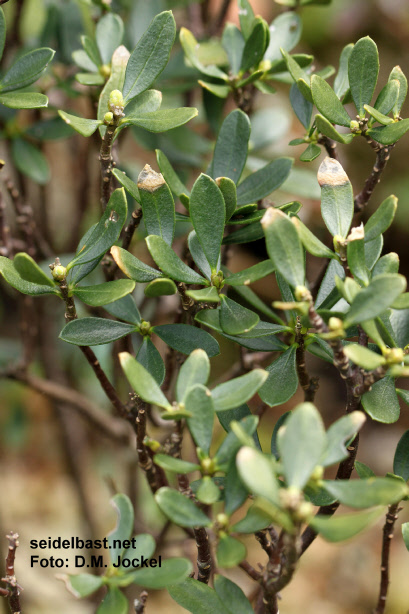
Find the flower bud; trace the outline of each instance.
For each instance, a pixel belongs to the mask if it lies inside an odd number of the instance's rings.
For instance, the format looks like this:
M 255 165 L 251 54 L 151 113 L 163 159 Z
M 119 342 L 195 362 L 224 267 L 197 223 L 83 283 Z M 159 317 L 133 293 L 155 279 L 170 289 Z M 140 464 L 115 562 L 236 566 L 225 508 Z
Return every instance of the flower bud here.
M 104 123 L 109 125 L 110 124 L 112 123 L 114 118 L 113 113 L 109 111 L 110 112 L 105 113 L 104 118 Z
M 150 334 L 151 325 L 150 322 L 143 320 L 142 319 L 139 329 L 141 335 L 145 336 Z
M 52 270 L 52 275 L 55 281 L 62 281 L 65 279 L 67 272 L 66 267 L 65 267 L 61 265 L 56 265 Z
M 351 132 L 356 133 L 360 132 L 360 125 L 358 121 L 354 120 L 353 119 L 350 123 L 350 128 Z

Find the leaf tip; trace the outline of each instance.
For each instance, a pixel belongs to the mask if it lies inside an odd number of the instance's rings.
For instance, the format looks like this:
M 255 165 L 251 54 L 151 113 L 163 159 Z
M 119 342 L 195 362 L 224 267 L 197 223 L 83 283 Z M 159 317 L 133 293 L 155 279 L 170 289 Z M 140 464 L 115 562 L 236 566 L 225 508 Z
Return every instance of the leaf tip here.
M 138 176 L 138 180 L 137 185 L 138 189 L 147 191 L 148 192 L 153 192 L 160 188 L 165 182 L 163 175 L 154 171 L 147 163 Z
M 343 168 L 340 163 L 336 160 L 327 156 L 323 161 L 319 167 L 317 176 L 320 187 L 327 186 L 336 187 L 344 185 L 349 182 L 349 179 Z
M 269 207 L 266 211 L 264 215 L 261 220 L 262 227 L 264 228 L 268 228 L 277 218 L 282 217 L 286 217 L 286 215 L 278 209 L 273 207 Z

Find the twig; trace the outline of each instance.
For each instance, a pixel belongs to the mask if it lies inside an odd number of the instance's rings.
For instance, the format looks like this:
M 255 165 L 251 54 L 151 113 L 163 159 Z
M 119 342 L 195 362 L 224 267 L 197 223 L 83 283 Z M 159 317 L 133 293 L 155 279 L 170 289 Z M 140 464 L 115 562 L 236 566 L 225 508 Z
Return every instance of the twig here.
M 145 610 L 145 606 L 148 598 L 148 592 L 146 591 L 142 591 L 139 596 L 139 599 L 135 599 L 134 604 L 135 614 L 143 614 Z
M 355 209 L 356 213 L 362 211 L 368 203 L 376 186 L 380 181 L 381 175 L 385 168 L 387 163 L 390 158 L 390 152 L 394 145 L 384 146 L 373 141 L 367 137 L 368 143 L 376 150 L 376 160 L 371 172 L 365 183 L 363 188 L 354 200 Z
M 381 568 L 380 589 L 377 607 L 374 611 L 374 614 L 383 614 L 385 610 L 387 594 L 389 583 L 389 567 L 390 547 L 393 536 L 395 522 L 397 520 L 399 511 L 404 508 L 399 507 L 399 503 L 388 506 L 388 511 L 383 529 L 383 535 L 381 561 Z
M 142 209 L 140 208 L 133 211 L 129 223 L 125 228 L 123 232 L 122 248 L 126 250 L 129 248 L 131 241 L 135 231 L 138 227 L 142 219 Z
M 138 399 L 136 402 L 137 412 L 136 425 L 137 445 L 138 459 L 139 465 L 146 475 L 152 493 L 155 493 L 162 486 L 168 484 L 163 473 L 160 473 L 160 468 L 156 465 L 154 463 L 144 442 L 146 434 L 146 404 Z
M 260 582 L 262 576 L 261 575 L 252 565 L 245 560 L 243 560 L 238 566 L 246 572 L 249 577 L 258 582 Z
M 111 196 L 112 190 L 112 171 L 114 164 L 112 153 L 112 147 L 116 131 L 122 114 L 123 108 L 119 113 L 114 112 L 113 120 L 111 124 L 107 125 L 105 133 L 102 137 L 101 143 L 100 154 L 99 158 L 101 171 L 101 198 L 100 198 L 102 210 L 104 211 Z M 122 107 L 117 107 L 115 108 L 119 109 Z
M 313 402 L 319 386 L 318 382 L 320 378 L 316 377 L 310 378 L 306 367 L 305 356 L 305 347 L 304 343 L 305 335 L 301 333 L 302 327 L 301 322 L 298 316 L 295 331 L 296 335 L 295 340 L 297 344 L 296 353 L 296 365 L 299 382 L 304 391 L 304 402 Z
M 7 221 L 5 213 L 6 207 L 5 201 L 1 192 L 0 193 L 0 255 L 7 257 L 11 257 L 12 253 L 12 245 L 11 241 L 10 228 Z
M 209 26 L 207 35 L 212 36 L 216 34 L 222 26 L 226 18 L 231 2 L 231 0 L 223 0 L 223 1 L 218 14 L 212 21 Z
M 328 156 L 336 160 L 339 160 L 338 156 L 335 142 L 329 138 L 323 135 L 322 134 L 318 140 L 318 143 L 323 145 L 327 152 Z
M 6 584 L 6 589 L 2 589 L 1 594 L 8 599 L 10 609 L 13 614 L 21 614 L 20 597 L 19 597 L 21 588 L 18 584 L 16 579 L 14 566 L 15 562 L 16 550 L 19 545 L 18 539 L 19 535 L 11 531 L 10 534 L 6 536 L 9 541 L 8 552 L 6 559 L 6 576 L 0 580 Z M 5 594 L 6 590 L 8 594 Z

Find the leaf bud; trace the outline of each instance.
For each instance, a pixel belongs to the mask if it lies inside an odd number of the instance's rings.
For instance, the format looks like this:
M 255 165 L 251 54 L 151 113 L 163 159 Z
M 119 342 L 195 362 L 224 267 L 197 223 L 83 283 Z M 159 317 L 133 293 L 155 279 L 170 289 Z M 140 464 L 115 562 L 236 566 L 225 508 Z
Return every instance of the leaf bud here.
M 114 116 L 119 117 L 123 117 L 124 101 L 122 93 L 118 90 L 112 90 L 109 97 L 108 106 L 108 110 L 112 112 Z
M 352 120 L 350 123 L 350 128 L 351 132 L 356 133 L 360 133 L 361 131 L 359 122 L 356 120 Z
M 103 79 L 107 79 L 110 77 L 111 73 L 111 69 L 110 65 L 106 64 L 102 65 L 101 65 L 99 69 L 99 73 L 105 78 Z
M 55 281 L 62 281 L 65 279 L 67 272 L 66 267 L 65 267 L 61 265 L 56 265 L 52 270 L 52 275 Z
M 105 112 L 104 119 L 104 123 L 108 125 L 113 123 L 113 121 L 114 117 L 112 112 L 110 111 L 106 113 Z
M 311 302 L 312 301 L 312 297 L 310 291 L 304 286 L 296 286 L 295 289 L 294 294 L 297 301 L 307 302 Z
M 151 325 L 149 321 L 142 320 L 140 325 L 139 327 L 139 331 L 141 335 L 146 336 L 150 335 L 151 331 Z

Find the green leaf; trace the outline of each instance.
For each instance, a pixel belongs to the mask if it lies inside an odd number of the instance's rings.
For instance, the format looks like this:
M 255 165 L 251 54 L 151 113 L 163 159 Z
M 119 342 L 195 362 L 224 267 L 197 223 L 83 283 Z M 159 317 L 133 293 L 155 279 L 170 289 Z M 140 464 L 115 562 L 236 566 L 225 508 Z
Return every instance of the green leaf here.
M 215 411 L 224 411 L 238 407 L 252 398 L 267 378 L 267 372 L 262 369 L 255 369 L 244 375 L 219 385 L 212 390 L 212 395 Z
M 221 299 L 216 288 L 213 286 L 208 288 L 204 288 L 200 290 L 190 290 L 186 291 L 186 295 L 190 297 L 194 300 L 198 302 L 219 303 Z
M 290 172 L 293 162 L 292 158 L 283 157 L 276 159 L 252 174 L 241 182 L 237 189 L 237 201 L 238 205 L 243 205 L 255 202 L 267 196 L 272 192 L 279 188 L 287 178 Z
M 385 274 L 375 277 L 368 286 L 360 291 L 351 302 L 351 306 L 344 321 L 344 326 L 347 328 L 353 324 L 372 319 L 384 312 L 406 288 L 406 280 L 402 275 L 392 274 Z
M 102 256 L 108 251 L 118 238 L 127 216 L 127 203 L 124 189 L 122 188 L 114 191 L 111 196 L 102 217 L 89 236 L 86 242 L 72 261 L 67 266 L 68 271 L 74 266 L 87 263 Z
M 259 321 L 259 316 L 254 312 L 246 308 L 225 296 L 226 295 L 220 295 L 221 300 L 220 319 L 220 325 L 223 331 L 224 332 L 231 335 L 236 335 L 247 332 L 256 326 Z
M 250 122 L 248 117 L 243 111 L 236 109 L 229 114 L 225 119 L 220 129 L 214 151 L 212 173 L 214 178 L 223 177 L 227 177 L 233 180 L 237 184 L 240 178 L 246 162 L 247 157 L 248 143 L 250 136 Z
M 165 278 L 159 278 L 150 282 L 145 288 L 144 292 L 145 296 L 150 297 L 158 297 L 162 296 L 173 295 L 177 293 L 177 288 L 173 280 Z
M 236 458 L 236 462 L 240 477 L 250 492 L 257 496 L 263 497 L 274 503 L 278 503 L 279 499 L 279 489 L 278 482 L 275 476 L 274 469 L 273 459 L 250 447 L 243 446 L 239 451 Z
M 309 162 L 312 161 L 318 157 L 321 153 L 321 149 L 319 146 L 312 143 L 308 145 L 308 146 L 301 155 L 300 158 L 301 161 Z
M 399 441 L 395 452 L 393 464 L 393 473 L 397 475 L 402 477 L 406 482 L 409 478 L 409 430 L 407 430 L 402 436 Z M 397 390 L 400 397 L 405 398 L 400 392 L 409 392 Z
M 119 16 L 113 13 L 107 13 L 98 21 L 95 34 L 96 36 L 96 41 L 102 62 L 102 64 L 110 64 L 114 52 L 121 43 L 123 38 L 124 28 L 122 20 Z
M 269 260 L 265 260 L 254 265 L 244 270 L 237 273 L 231 275 L 225 279 L 225 284 L 232 286 L 248 285 L 256 281 L 265 277 L 270 274 L 274 271 L 274 267 L 273 263 Z
M 338 161 L 332 158 L 326 157 L 319 167 L 318 174 L 318 181 L 321 187 L 321 214 L 328 229 L 333 236 L 337 235 L 345 239 L 348 234 L 354 211 L 354 205 L 352 187 L 347 175 Z
M 3 55 L 4 48 L 6 37 L 6 23 L 4 13 L 0 6 L 0 60 Z
M 270 407 L 280 405 L 288 401 L 296 392 L 298 385 L 298 379 L 296 367 L 296 346 L 292 345 L 270 365 L 266 369 L 269 375 L 266 381 L 260 389 L 259 393 L 261 400 Z
M 305 261 L 303 248 L 296 229 L 287 215 L 278 209 L 270 207 L 266 212 L 262 220 L 262 224 L 266 238 L 266 244 L 267 250 L 275 268 L 292 287 L 304 286 L 305 270 Z
M 378 260 L 382 251 L 383 245 L 383 236 L 379 235 L 378 237 L 369 242 L 365 243 L 365 262 L 368 269 L 372 270 L 375 264 Z
M 304 247 L 308 252 L 317 257 L 330 259 L 337 258 L 336 254 L 322 243 L 303 223 L 300 219 L 296 217 L 292 217 L 291 220 L 297 230 L 300 239 Z
M 311 79 L 311 89 L 314 102 L 320 113 L 332 123 L 348 127 L 349 128 L 351 120 L 348 114 L 334 91 L 326 81 L 317 75 L 313 75 Z
M 189 250 L 194 261 L 197 266 L 200 270 L 206 277 L 210 282 L 212 275 L 212 271 L 195 231 L 192 231 L 188 237 L 188 242 Z M 216 268 L 219 268 L 220 264 L 220 257 L 219 259 Z
M 227 54 L 232 73 L 236 76 L 239 71 L 245 43 L 245 40 L 242 33 L 234 24 L 227 22 L 224 28 L 221 42 Z
M 365 225 L 364 229 L 365 231 L 365 241 L 367 242 L 374 239 L 387 230 L 392 223 L 396 212 L 398 200 L 393 194 L 386 199 L 382 203 L 375 212 L 369 219 Z
M 268 43 L 267 37 L 268 31 L 266 22 L 260 17 L 256 17 L 253 22 L 251 32 L 246 41 L 242 56 L 242 59 L 240 69 L 243 73 L 247 71 L 252 67 L 257 66 L 262 59 Z
M 168 185 L 174 194 L 180 197 L 181 194 L 188 196 L 190 193 L 186 186 L 182 183 L 177 175 L 174 170 L 165 154 L 160 150 L 156 148 L 156 157 L 158 165 L 165 180 Z
M 93 64 L 98 67 L 102 64 L 101 59 L 99 51 L 95 41 L 91 37 L 86 35 L 81 35 L 81 42 L 84 50 Z
M 212 437 L 213 425 L 215 412 L 211 393 L 206 387 L 201 384 L 196 384 L 188 390 L 185 396 L 185 408 L 192 416 L 186 420 L 188 427 L 193 439 L 198 447 L 202 449 L 205 454 L 209 454 Z
M 12 158 L 16 168 L 35 182 L 44 185 L 50 180 L 50 170 L 47 160 L 42 152 L 35 146 L 21 138 L 16 138 L 12 140 L 11 149 Z
M 347 458 L 349 454 L 345 444 L 358 432 L 365 422 L 365 415 L 360 411 L 354 411 L 349 414 L 342 417 L 330 426 L 327 432 L 327 447 L 323 457 L 320 461 L 320 464 L 325 467 L 338 463 Z
M 235 524 L 231 528 L 232 532 L 245 533 L 253 533 L 259 531 L 268 527 L 271 523 L 271 516 L 267 514 L 261 509 L 254 505 L 249 508 L 245 517 L 241 520 Z
M 16 109 L 30 109 L 43 108 L 48 106 L 48 98 L 43 94 L 28 92 L 22 92 L 18 91 L 16 92 L 11 92 L 0 94 L 0 103 L 9 108 Z
M 400 84 L 399 80 L 389 78 L 388 82 L 383 88 L 379 94 L 374 105 L 375 110 L 379 112 L 384 115 L 388 115 L 392 110 L 395 106 L 399 96 Z M 376 120 L 376 116 L 374 115 L 374 116 Z
M 356 472 L 357 472 L 360 479 L 365 479 L 371 477 L 376 477 L 375 474 L 368 466 L 361 462 L 357 461 L 355 461 L 354 465 Z
M 379 68 L 379 62 L 377 46 L 371 38 L 367 36 L 359 40 L 354 46 L 350 55 L 348 63 L 348 74 L 351 93 L 354 103 L 358 112 L 361 117 L 365 117 L 365 112 L 364 105 L 370 103 L 377 83 Z
M 60 334 L 59 338 L 69 343 L 81 346 L 89 346 L 106 344 L 121 338 L 136 331 L 135 326 L 126 323 L 118 322 L 103 318 L 89 317 L 74 320 L 65 325 Z
M 244 544 L 238 540 L 228 535 L 224 535 L 219 541 L 216 552 L 218 566 L 224 568 L 229 568 L 237 566 L 246 556 L 246 548 Z
M 198 508 L 194 502 L 175 490 L 168 487 L 162 487 L 155 493 L 155 499 L 159 507 L 166 517 L 176 524 L 183 527 L 206 527 L 211 525 L 211 520 Z
M 375 265 L 372 271 L 372 277 L 383 274 L 393 274 L 398 273 L 399 269 L 399 258 L 397 254 L 393 252 L 388 253 L 390 254 L 386 254 L 379 259 Z M 398 297 L 398 301 L 404 297 L 406 293 Z
M 253 610 L 249 601 L 240 587 L 227 578 L 217 574 L 214 579 L 214 586 L 217 594 L 225 606 L 229 610 L 229 614 L 234 614 L 240 612 L 240 614 L 253 614 Z
M 79 49 L 72 52 L 72 58 L 75 64 L 80 68 L 88 72 L 95 73 L 99 70 L 97 66 L 91 59 L 84 49 Z
M 224 245 L 237 244 L 249 243 L 264 238 L 264 233 L 262 228 L 260 222 L 256 222 L 248 225 L 239 229 L 224 237 L 223 242 Z
M 400 85 L 398 97 L 393 109 L 394 117 L 398 117 L 400 113 L 403 104 L 406 98 L 408 87 L 408 83 L 406 78 L 400 67 L 401 66 L 395 66 L 390 73 L 389 80 L 398 80 Z
M 168 345 L 174 349 L 184 354 L 188 355 L 195 350 L 202 349 L 207 353 L 208 357 L 212 357 L 218 355 L 220 351 L 217 341 L 207 332 L 195 326 L 184 324 L 168 324 L 153 327 L 153 331 Z
M 134 526 L 134 512 L 132 504 L 128 496 L 124 494 L 116 494 L 110 501 L 110 503 L 114 508 L 117 515 L 117 522 L 115 527 L 107 536 L 110 551 L 109 553 L 111 561 L 116 561 L 117 557 L 123 553 L 124 547 L 115 545 L 115 540 L 120 540 L 120 545 L 123 540 L 129 540 L 132 534 Z
M 392 124 L 394 120 L 386 115 L 385 115 L 379 111 L 369 105 L 365 105 L 365 109 L 372 118 L 373 119 L 369 122 L 372 124 L 374 120 L 383 125 L 387 125 Z
M 324 488 L 335 497 L 343 504 L 355 508 L 365 508 L 380 505 L 389 505 L 397 502 L 409 494 L 409 490 L 406 484 L 399 480 L 386 477 L 375 478 L 371 478 L 355 480 L 324 480 Z
M 373 139 L 379 143 L 385 145 L 389 145 L 394 143 L 400 139 L 409 129 L 409 119 L 404 119 L 404 120 L 389 124 L 388 126 L 377 127 L 368 129 L 366 133 Z
M 115 262 L 125 275 L 134 280 L 141 283 L 152 281 L 152 280 L 163 277 L 163 274 L 159 271 L 145 264 L 127 251 L 119 247 L 115 246 L 111 248 L 111 254 Z
M 217 595 L 215 590 L 211 588 L 207 585 L 192 578 L 188 578 L 183 583 L 173 586 L 168 589 L 171 597 L 182 607 L 193 614 L 208 614 L 210 611 L 213 614 L 226 614 L 226 609 L 224 605 Z
M 313 109 L 313 104 L 303 96 L 298 87 L 296 83 L 293 83 L 290 89 L 290 102 L 293 109 L 297 117 L 304 127 L 308 130 L 311 122 L 312 111 Z
M 161 236 L 170 246 L 173 240 L 175 224 L 175 206 L 171 192 L 162 175 L 153 171 L 149 165 L 146 165 L 139 175 L 138 180 L 138 187 L 142 210 L 144 223 L 148 234 Z
M 192 572 L 193 567 L 190 561 L 185 558 L 172 558 L 162 561 L 161 567 L 138 569 L 125 577 L 133 582 L 148 589 L 162 589 L 171 586 L 176 586 L 185 581 Z
M 0 273 L 4 278 L 8 284 L 23 294 L 33 295 L 58 294 L 59 290 L 56 285 L 51 286 L 48 284 L 42 284 L 34 283 L 23 278 L 17 271 L 12 261 L 4 256 L 0 256 Z
M 138 188 L 136 183 L 131 180 L 126 174 L 118 169 L 114 168 L 112 171 L 112 174 L 131 196 L 136 202 L 140 203 L 140 197 Z
M 159 466 L 168 471 L 181 474 L 186 474 L 200 469 L 200 465 L 193 463 L 177 458 L 175 458 L 166 454 L 155 454 L 153 458 L 155 464 Z
M 395 389 L 394 380 L 388 376 L 375 383 L 370 391 L 365 393 L 362 398 L 362 404 L 367 414 L 374 420 L 378 422 L 389 424 L 396 422 L 399 418 L 400 410 L 399 403 Z
M 104 77 L 100 74 L 95 72 L 96 73 L 77 73 L 75 76 L 76 81 L 81 84 L 87 86 L 100 85 L 104 85 L 105 81 Z
M 173 279 L 190 284 L 206 285 L 206 280 L 189 267 L 182 261 L 162 238 L 156 235 L 151 235 L 146 238 L 147 245 L 153 259 L 163 272 L 164 274 Z
M 294 58 L 290 55 L 281 47 L 281 53 L 285 61 L 288 70 L 291 76 L 297 85 L 299 89 L 303 95 L 308 101 L 313 102 L 313 100 L 310 85 L 310 78 L 308 74 L 302 69 Z
M 386 363 L 386 359 L 382 356 L 363 346 L 355 344 L 350 344 L 344 348 L 344 352 L 348 357 L 351 361 L 367 370 L 372 370 Z
M 131 100 L 131 101 L 126 107 L 126 112 L 125 117 L 121 120 L 120 125 L 129 124 L 133 124 L 134 122 L 139 116 L 156 112 L 160 108 L 162 100 L 162 92 L 152 89 L 143 92 Z
M 270 41 L 264 56 L 264 60 L 272 61 L 281 59 L 280 47 L 287 51 L 291 51 L 299 42 L 301 35 L 302 27 L 301 18 L 294 11 L 290 11 L 281 14 L 273 20 L 270 26 Z
M 39 285 L 46 285 L 56 289 L 56 284 L 50 276 L 46 274 L 28 254 L 23 252 L 21 252 L 16 254 L 13 260 L 13 264 L 15 269 L 22 279 Z
M 91 136 L 103 122 L 100 120 L 84 119 L 86 118 L 79 117 L 72 115 L 60 110 L 58 112 L 61 118 L 78 133 L 85 137 Z
M 402 524 L 402 534 L 405 546 L 409 552 L 409 522 L 407 522 Z
M 157 15 L 150 24 L 147 30 L 138 42 L 129 59 L 126 70 L 123 90 L 123 94 L 126 102 L 150 87 L 163 70 L 168 62 L 170 54 L 176 34 L 176 26 L 174 18 L 171 11 L 164 11 Z
M 168 131 L 183 125 L 199 114 L 196 108 L 184 107 L 174 109 L 165 109 L 147 113 L 143 113 L 135 115 L 127 116 L 121 120 L 122 123 L 130 124 L 141 127 L 151 132 L 155 133 Z
M 194 350 L 183 364 L 179 372 L 176 384 L 176 397 L 179 402 L 183 402 L 189 390 L 198 384 L 206 385 L 210 372 L 210 363 L 207 355 L 205 351 L 201 349 Z
M 198 82 L 204 89 L 208 91 L 216 97 L 226 99 L 229 94 L 231 90 L 229 86 L 225 85 L 220 85 L 206 82 L 202 80 L 198 80 Z
M 255 15 L 252 7 L 249 0 L 238 0 L 238 11 L 241 31 L 246 40 L 250 35 L 252 30 L 252 26 Z
M 384 507 L 379 507 L 374 509 L 345 515 L 337 515 L 330 517 L 318 514 L 309 521 L 309 525 L 326 540 L 330 542 L 340 542 L 352 538 L 363 530 L 376 522 L 384 513 Z
M 106 595 L 101 604 L 97 609 L 96 614 L 126 614 L 128 610 L 128 601 L 124 594 L 115 586 L 110 586 Z
M 287 485 L 302 489 L 307 483 L 313 471 L 319 463 L 327 444 L 325 432 L 321 416 L 312 403 L 302 403 L 296 407 L 289 417 L 285 424 L 284 434 L 278 438 L 278 446 L 280 453 L 280 459 L 283 466 L 283 470 Z
M 52 59 L 55 53 L 51 48 L 38 48 L 18 58 L 5 74 L 0 81 L 0 92 L 6 92 L 16 90 L 27 86 L 38 80 L 41 75 L 45 70 Z
M 224 477 L 214 478 L 206 475 L 199 480 L 198 480 L 193 483 L 195 487 L 193 490 L 198 501 L 207 505 L 211 505 L 216 502 L 222 500 L 224 493 L 221 489 L 223 488 L 224 482 Z
M 205 65 L 199 60 L 198 52 L 200 45 L 192 33 L 186 28 L 182 27 L 180 31 L 180 41 L 185 54 L 190 63 L 199 71 L 205 75 L 228 81 L 228 76 L 215 65 Z
M 191 218 L 197 237 L 213 273 L 217 273 L 217 269 L 223 233 L 225 217 L 225 205 L 223 196 L 220 190 L 216 184 L 209 176 L 202 173 L 196 181 L 191 191 L 189 208 Z
M 103 584 L 103 577 L 84 573 L 85 574 L 71 575 L 68 576 L 68 582 L 69 590 L 78 598 L 82 598 L 86 597 L 90 595 L 100 588 Z
M 354 45 L 351 43 L 344 47 L 341 53 L 340 58 L 339 69 L 337 74 L 334 80 L 334 90 L 338 98 L 342 99 L 346 94 L 349 90 L 348 67 L 349 58 L 351 54 Z
M 165 376 L 165 366 L 162 358 L 159 352 L 154 345 L 149 337 L 144 337 L 142 343 L 139 348 L 136 358 L 139 363 L 151 374 L 159 385 L 159 386 L 163 383 Z
M 111 303 L 120 299 L 132 292 L 136 283 L 130 280 L 121 279 L 119 280 L 111 281 L 96 285 L 77 287 L 73 289 L 72 293 L 85 303 L 94 307 L 101 306 Z
M 121 352 L 119 355 L 119 359 L 123 370 L 130 384 L 135 391 L 143 400 L 168 410 L 172 410 L 172 407 L 162 392 L 153 376 L 127 352 Z
M 344 144 L 349 144 L 353 140 L 354 136 L 352 133 L 342 134 L 337 131 L 334 127 L 326 118 L 319 114 L 317 114 L 314 121 L 318 131 L 331 139 Z

